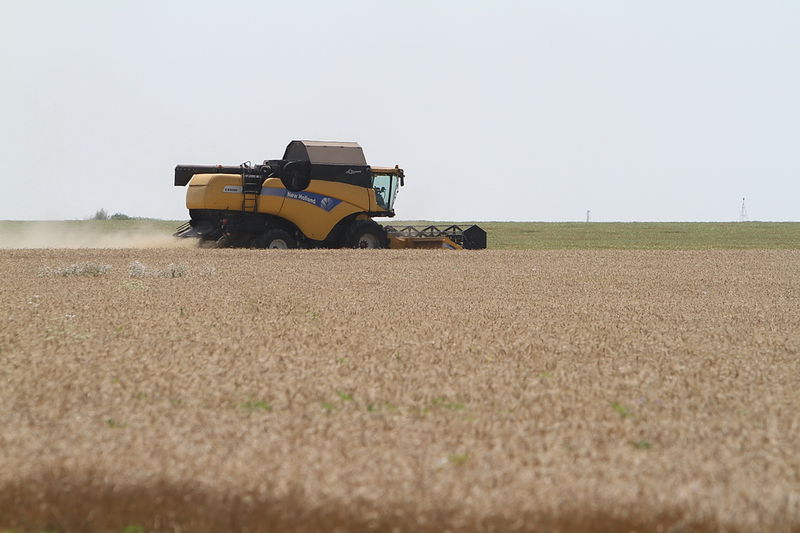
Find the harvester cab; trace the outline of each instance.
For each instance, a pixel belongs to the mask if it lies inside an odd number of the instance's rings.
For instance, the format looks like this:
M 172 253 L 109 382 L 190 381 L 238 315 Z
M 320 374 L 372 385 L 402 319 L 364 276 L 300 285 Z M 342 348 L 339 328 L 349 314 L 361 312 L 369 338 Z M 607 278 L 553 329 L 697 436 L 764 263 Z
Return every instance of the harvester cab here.
M 405 227 L 401 236 L 373 221 L 373 217 L 393 217 L 395 201 L 400 187 L 404 185 L 404 171 L 399 167 L 377 167 L 368 165 L 360 145 L 352 142 L 293 141 L 287 146 L 282 159 L 266 160 L 261 165 L 217 166 L 180 165 L 175 168 L 175 186 L 188 186 L 186 203 L 191 219 L 174 235 L 199 238 L 202 246 L 268 248 L 325 247 L 383 248 L 390 247 L 429 247 L 437 238 L 441 247 L 470 247 L 485 248 L 485 232 L 476 226 L 470 231 L 484 234 L 482 247 L 479 238 L 468 241 L 478 246 L 466 246 L 462 235 L 450 226 L 448 235 L 427 235 L 419 241 L 412 235 L 413 227 Z

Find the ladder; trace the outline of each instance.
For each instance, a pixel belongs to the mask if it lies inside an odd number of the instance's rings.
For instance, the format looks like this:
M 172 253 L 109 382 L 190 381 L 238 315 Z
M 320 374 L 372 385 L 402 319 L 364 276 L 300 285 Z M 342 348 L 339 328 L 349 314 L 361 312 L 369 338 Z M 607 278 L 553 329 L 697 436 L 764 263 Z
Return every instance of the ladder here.
M 242 191 L 243 195 L 242 206 L 242 211 L 249 212 L 256 212 L 258 207 L 258 199 L 260 195 L 263 179 L 262 175 L 247 172 L 248 169 L 243 167 L 242 172 Z

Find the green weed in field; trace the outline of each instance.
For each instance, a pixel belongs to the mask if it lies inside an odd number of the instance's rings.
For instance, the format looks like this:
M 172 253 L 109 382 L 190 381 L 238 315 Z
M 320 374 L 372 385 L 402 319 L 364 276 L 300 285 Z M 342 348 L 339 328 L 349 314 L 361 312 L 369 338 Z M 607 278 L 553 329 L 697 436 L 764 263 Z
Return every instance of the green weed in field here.
M 467 462 L 469 458 L 469 454 L 453 454 L 448 457 L 448 462 L 457 466 L 463 465 Z
M 445 398 L 435 398 L 431 404 L 431 408 L 442 407 L 440 408 L 451 410 L 461 410 L 465 409 L 465 405 L 459 402 L 449 401 Z
M 367 405 L 366 410 L 373 413 L 377 412 L 386 411 L 392 411 L 398 409 L 395 405 L 387 401 L 377 404 L 371 403 Z
M 619 414 L 621 418 L 626 418 L 632 416 L 633 414 L 630 409 L 617 402 L 611 403 L 611 407 Z
M 251 412 L 260 411 L 271 412 L 273 409 L 271 405 L 267 402 L 262 400 L 252 400 L 252 399 L 242 403 L 241 406 L 244 409 Z

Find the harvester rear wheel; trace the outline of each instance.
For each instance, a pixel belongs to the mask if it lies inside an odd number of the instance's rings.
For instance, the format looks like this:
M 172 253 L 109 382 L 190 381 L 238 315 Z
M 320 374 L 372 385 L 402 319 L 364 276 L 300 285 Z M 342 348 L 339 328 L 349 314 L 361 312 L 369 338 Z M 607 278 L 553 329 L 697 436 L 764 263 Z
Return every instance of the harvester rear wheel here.
M 355 220 L 345 234 L 343 246 L 353 248 L 388 248 L 388 237 L 386 232 L 382 226 L 371 220 Z
M 288 232 L 279 228 L 267 229 L 255 242 L 255 247 L 259 248 L 282 249 L 286 249 L 297 248 L 297 240 Z

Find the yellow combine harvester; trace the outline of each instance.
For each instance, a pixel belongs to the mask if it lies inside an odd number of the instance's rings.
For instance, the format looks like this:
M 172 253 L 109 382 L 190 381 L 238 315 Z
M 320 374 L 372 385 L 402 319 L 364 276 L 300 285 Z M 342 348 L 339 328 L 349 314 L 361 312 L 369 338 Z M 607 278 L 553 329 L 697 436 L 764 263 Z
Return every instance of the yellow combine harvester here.
M 281 248 L 340 247 L 361 248 L 428 248 L 477 249 L 486 247 L 486 232 L 477 226 L 466 228 L 451 226 L 441 229 L 435 226 L 397 228 L 378 224 L 372 217 L 394 217 L 393 206 L 399 187 L 404 185 L 404 173 L 400 167 L 376 167 L 367 165 L 362 149 L 356 142 L 291 141 L 287 147 L 283 159 L 264 161 L 261 165 L 217 166 L 178 165 L 175 170 L 175 186 L 188 186 L 186 201 L 191 220 L 179 229 L 175 236 L 199 238 L 200 244 L 221 247 Z

